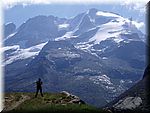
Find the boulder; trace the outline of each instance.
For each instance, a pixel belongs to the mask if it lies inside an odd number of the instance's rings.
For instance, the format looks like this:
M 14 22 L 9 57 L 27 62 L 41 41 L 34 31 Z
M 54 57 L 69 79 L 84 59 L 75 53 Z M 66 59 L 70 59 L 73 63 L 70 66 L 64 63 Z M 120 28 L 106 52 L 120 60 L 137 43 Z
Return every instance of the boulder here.
M 128 110 L 132 110 L 139 107 L 142 103 L 142 99 L 139 97 L 126 97 L 126 98 L 119 100 L 113 107 L 116 109 Z
M 84 104 L 86 103 L 77 96 L 72 94 L 71 94 L 66 91 L 62 91 L 61 94 L 65 94 L 67 99 L 68 97 L 70 99 L 68 103 L 70 104 L 74 104 L 72 103 L 77 104 Z

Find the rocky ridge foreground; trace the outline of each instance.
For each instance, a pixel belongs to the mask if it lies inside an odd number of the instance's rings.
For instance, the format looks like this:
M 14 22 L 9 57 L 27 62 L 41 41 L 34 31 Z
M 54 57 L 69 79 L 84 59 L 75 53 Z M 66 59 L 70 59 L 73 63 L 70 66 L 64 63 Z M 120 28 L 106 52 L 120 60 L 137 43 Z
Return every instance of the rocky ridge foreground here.
M 44 97 L 40 97 L 40 95 L 39 94 L 37 98 L 34 97 L 34 93 L 25 93 L 21 92 L 11 93 L 6 93 L 5 96 L 5 106 L 2 112 L 6 113 L 10 113 L 14 112 L 16 113 L 33 112 L 69 112 L 92 112 L 90 111 L 101 113 L 101 110 L 88 105 L 78 97 L 69 93 L 65 91 L 63 91 L 59 93 L 44 93 Z M 103 111 L 105 112 L 107 113 L 107 111 Z

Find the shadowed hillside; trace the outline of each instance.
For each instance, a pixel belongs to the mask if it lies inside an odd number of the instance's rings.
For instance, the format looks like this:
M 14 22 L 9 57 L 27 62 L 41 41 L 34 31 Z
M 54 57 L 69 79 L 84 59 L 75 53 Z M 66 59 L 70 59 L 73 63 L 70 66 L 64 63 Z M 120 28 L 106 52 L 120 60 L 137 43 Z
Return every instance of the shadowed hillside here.
M 149 113 L 150 111 L 150 91 L 149 87 L 150 75 L 149 77 L 150 73 L 150 64 L 145 70 L 142 80 L 137 83 L 132 87 L 126 91 L 118 97 L 113 101 L 107 105 L 106 106 L 116 113 L 120 113 L 120 112 L 124 111 L 124 113 L 134 112 L 135 113 L 139 112 L 140 113 Z

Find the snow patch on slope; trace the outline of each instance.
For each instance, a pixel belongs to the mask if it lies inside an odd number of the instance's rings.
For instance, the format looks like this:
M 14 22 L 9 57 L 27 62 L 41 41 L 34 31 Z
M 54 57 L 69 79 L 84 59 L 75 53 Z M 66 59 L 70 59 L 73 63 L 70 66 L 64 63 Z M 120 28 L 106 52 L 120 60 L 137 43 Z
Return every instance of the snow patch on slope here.
M 69 24 L 62 24 L 58 25 L 59 30 L 60 29 L 64 28 L 68 28 L 69 26 Z
M 14 36 L 17 32 L 15 32 L 7 36 L 4 40 L 4 41 Z
M 120 38 L 119 37 L 120 34 L 126 31 L 124 29 L 122 26 L 124 24 L 124 20 L 120 19 L 117 20 L 120 22 L 112 22 L 112 21 L 105 24 L 101 25 L 99 30 L 97 32 L 93 37 L 89 39 L 89 43 L 90 42 L 94 41 L 95 44 L 98 44 L 102 41 L 108 39 L 106 38 L 115 37 L 117 38 L 114 38 L 117 43 L 123 40 Z
M 60 51 L 57 53 L 56 52 L 52 54 L 51 53 L 46 56 L 47 58 L 48 59 L 52 57 L 57 58 L 64 58 L 62 57 L 68 58 L 72 58 L 70 59 L 76 58 L 80 58 L 80 54 L 77 54 L 73 52 L 67 51 L 62 51 L 64 50 Z
M 32 57 L 38 54 L 43 47 L 47 42 L 46 43 L 42 43 L 38 45 L 28 48 L 24 49 L 20 49 L 20 46 L 19 45 L 9 46 L 3 47 L 2 51 L 6 51 L 5 52 L 10 50 L 14 50 L 13 51 L 12 53 L 8 55 L 8 57 L 5 58 L 5 60 L 4 64 L 7 65 L 12 63 L 18 60 L 25 59 Z M 7 56 L 7 54 L 5 55 Z
M 112 85 L 112 83 L 110 79 L 107 75 L 103 75 L 101 76 L 93 76 L 89 77 L 89 80 L 93 81 L 95 84 L 98 84 L 102 83 L 108 85 Z
M 55 41 L 64 40 L 71 38 L 75 38 L 77 36 L 73 36 L 73 31 L 69 31 L 71 32 L 67 32 L 64 36 L 56 38 Z
M 12 46 L 7 46 L 2 48 L 2 50 L 3 52 L 9 50 L 19 50 L 20 48 L 20 46 L 19 45 L 16 45 Z
M 97 14 L 95 15 L 99 16 L 112 17 L 121 17 L 119 15 L 112 13 L 99 11 L 95 13 Z

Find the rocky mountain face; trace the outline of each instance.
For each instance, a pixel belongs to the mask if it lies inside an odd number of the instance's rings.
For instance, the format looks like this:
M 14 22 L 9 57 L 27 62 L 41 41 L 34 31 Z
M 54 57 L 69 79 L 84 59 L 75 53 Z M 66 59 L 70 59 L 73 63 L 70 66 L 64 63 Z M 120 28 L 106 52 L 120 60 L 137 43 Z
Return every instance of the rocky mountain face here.
M 12 36 L 10 35 L 14 33 L 16 29 L 16 25 L 13 23 L 9 23 L 5 25 L 4 26 L 4 36 L 5 38 L 9 36 L 9 35 Z
M 150 110 L 149 108 L 150 104 L 150 96 L 149 98 L 150 91 L 148 85 L 149 87 L 150 76 L 149 78 L 150 70 L 150 64 L 146 69 L 144 73 L 143 79 L 138 82 L 133 86 L 129 89 L 119 96 L 114 100 L 107 105 L 105 106 L 107 107 L 116 111 L 116 112 L 123 111 L 130 112 L 128 111 L 133 112 L 137 112 L 148 113 Z
M 43 90 L 46 92 L 56 92 L 64 90 L 68 91 L 74 94 L 79 96 L 83 100 L 88 103 L 97 106 L 102 106 L 106 104 L 112 100 L 117 96 L 129 88 L 134 84 L 141 79 L 141 75 L 143 74 L 146 60 L 145 59 L 146 54 L 145 43 L 145 36 L 136 27 L 130 20 L 119 15 L 114 13 L 99 11 L 96 9 L 91 9 L 86 12 L 80 14 L 70 19 L 54 17 L 55 16 L 39 16 L 31 18 L 24 23 L 18 28 L 16 29 L 15 33 L 11 34 L 5 38 L 4 43 L 5 46 L 3 48 L 5 58 L 3 63 L 5 70 L 5 91 L 9 92 L 10 91 L 35 91 L 34 82 L 39 78 L 41 78 L 43 82 Z

